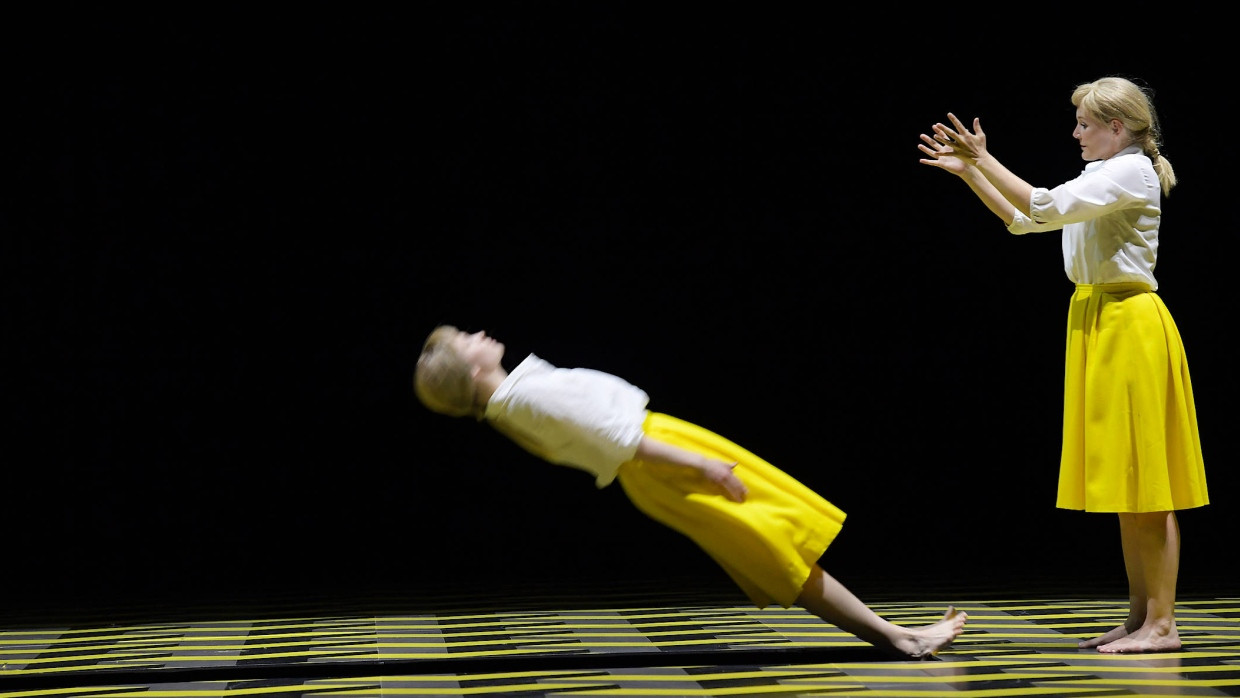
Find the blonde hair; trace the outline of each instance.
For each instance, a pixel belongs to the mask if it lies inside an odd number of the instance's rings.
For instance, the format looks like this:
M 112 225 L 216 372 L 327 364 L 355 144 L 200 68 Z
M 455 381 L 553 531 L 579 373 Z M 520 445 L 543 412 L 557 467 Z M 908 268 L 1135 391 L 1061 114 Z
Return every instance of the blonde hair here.
M 452 340 L 460 334 L 460 329 L 450 325 L 439 325 L 431 332 L 425 342 L 414 371 L 413 386 L 416 395 L 422 404 L 433 412 L 454 417 L 472 416 L 479 421 L 485 420 L 485 407 L 476 403 L 477 388 L 473 376 L 473 365 L 463 359 L 452 344 Z M 532 454 L 546 460 L 550 460 L 537 440 L 527 435 L 510 425 L 486 421 L 495 429 Z
M 440 325 L 431 332 L 425 342 L 415 368 L 413 383 L 414 392 L 422 404 L 434 412 L 454 417 L 470 415 L 481 420 L 483 410 L 475 404 L 476 387 L 473 379 L 472 366 L 457 353 L 451 341 L 461 332 L 456 327 L 449 325 Z
M 1168 195 L 1177 182 L 1171 163 L 1160 153 L 1161 133 L 1158 117 L 1153 105 L 1153 91 L 1125 78 L 1116 76 L 1110 76 L 1076 86 L 1071 98 L 1071 103 L 1099 122 L 1108 123 L 1113 119 L 1118 119 L 1132 136 L 1134 141 L 1151 160 L 1158 176 L 1163 195 Z

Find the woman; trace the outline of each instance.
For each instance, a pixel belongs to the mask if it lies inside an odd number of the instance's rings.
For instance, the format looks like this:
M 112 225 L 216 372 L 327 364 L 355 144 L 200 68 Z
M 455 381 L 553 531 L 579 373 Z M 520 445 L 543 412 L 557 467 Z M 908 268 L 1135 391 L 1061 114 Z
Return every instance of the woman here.
M 1159 295 L 1154 273 L 1161 221 L 1161 200 L 1177 183 L 1170 162 L 1159 153 L 1160 129 L 1150 94 L 1135 82 L 1121 77 L 1105 77 L 1076 87 L 1070 99 L 1076 110 L 1075 137 L 1087 164 L 1080 176 L 1052 188 L 1034 187 L 1011 172 L 990 153 L 978 118 L 970 129 L 949 112 L 951 126 L 935 123 L 932 136 L 921 134 L 922 163 L 957 174 L 1014 235 L 1061 230 L 1065 273 L 1076 286 L 1068 312 L 1062 449 L 1057 504 L 1058 508 L 1118 513 L 1131 606 L 1124 624 L 1078 645 L 1108 653 L 1169 651 L 1181 648 L 1174 613 L 1180 541 L 1176 511 L 1209 504 L 1189 371 L 1179 331 Z
M 647 408 L 649 398 L 645 391 L 619 377 L 593 369 L 557 367 L 530 353 L 510 372 L 504 367 L 505 345 L 482 332 L 467 333 L 449 324 L 432 330 L 416 363 L 413 385 L 416 396 L 431 411 L 454 417 L 470 416 L 487 423 L 542 460 L 588 472 L 599 489 L 618 481 L 629 499 L 647 516 L 687 536 L 715 560 L 759 609 L 776 602 L 786 608 L 795 604 L 900 659 L 929 659 L 960 635 L 968 615 L 950 606 L 938 622 L 909 628 L 882 618 L 821 567 L 818 561 L 843 527 L 844 512 L 775 466 L 727 439 L 698 425 Z

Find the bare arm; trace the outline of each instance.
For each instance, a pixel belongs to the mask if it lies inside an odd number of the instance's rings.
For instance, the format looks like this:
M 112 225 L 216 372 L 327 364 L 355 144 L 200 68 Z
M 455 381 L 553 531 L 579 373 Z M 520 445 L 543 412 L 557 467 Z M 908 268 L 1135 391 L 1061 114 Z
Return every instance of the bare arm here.
M 676 466 L 695 470 L 712 489 L 734 502 L 743 502 L 748 489 L 732 471 L 736 464 L 709 458 L 696 453 L 659 440 L 646 435 L 642 437 L 637 450 L 637 457 L 645 461 Z
M 962 177 L 974 193 L 986 204 L 987 208 L 1001 219 L 1005 225 L 1010 225 L 1013 221 L 1016 206 L 1001 193 L 976 166 L 970 166 Z M 1027 202 L 1024 208 L 1028 208 Z
M 934 124 L 934 141 L 960 160 L 967 166 L 972 166 L 985 177 L 990 189 L 996 191 L 1001 198 L 1029 217 L 1029 199 L 1033 194 L 1033 185 L 1017 176 L 994 157 L 986 147 L 986 133 L 982 129 L 982 120 L 978 118 L 973 119 L 973 131 L 969 130 L 955 115 L 949 112 L 947 118 L 955 128 L 941 124 Z M 994 212 L 994 205 L 970 182 L 970 188 L 980 196 L 990 210 Z M 1007 222 L 1011 223 L 1012 219 L 1007 217 Z M 980 191 L 987 192 L 987 187 Z
M 951 147 L 925 134 L 920 134 L 924 143 L 918 145 L 919 149 L 929 157 L 920 159 L 921 163 L 943 169 L 961 178 L 987 207 L 1007 225 L 1011 223 L 1014 217 L 1014 206 L 991 184 L 977 167 L 966 162 L 952 153 Z

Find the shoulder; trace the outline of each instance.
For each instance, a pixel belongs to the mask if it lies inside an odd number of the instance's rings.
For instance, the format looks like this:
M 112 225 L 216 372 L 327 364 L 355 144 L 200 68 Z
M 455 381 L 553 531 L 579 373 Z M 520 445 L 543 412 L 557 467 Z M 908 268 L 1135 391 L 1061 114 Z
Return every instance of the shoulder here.
M 489 418 L 496 418 L 507 412 L 515 410 L 518 406 L 530 404 L 540 399 L 541 387 L 548 377 L 555 373 L 555 367 L 531 353 L 512 370 L 496 389 L 488 401 L 485 414 Z
M 1134 193 L 1159 187 L 1159 181 L 1151 159 L 1137 147 L 1133 146 L 1105 160 L 1089 163 L 1082 175 L 1087 181 L 1108 182 L 1105 186 L 1109 188 L 1115 186 Z
M 1108 159 L 1097 163 L 1099 169 L 1111 174 L 1128 173 L 1135 173 L 1145 171 L 1153 171 L 1153 161 L 1135 145 L 1125 149 Z
M 556 368 L 547 361 L 531 353 L 516 366 L 510 374 L 540 373 L 552 371 Z

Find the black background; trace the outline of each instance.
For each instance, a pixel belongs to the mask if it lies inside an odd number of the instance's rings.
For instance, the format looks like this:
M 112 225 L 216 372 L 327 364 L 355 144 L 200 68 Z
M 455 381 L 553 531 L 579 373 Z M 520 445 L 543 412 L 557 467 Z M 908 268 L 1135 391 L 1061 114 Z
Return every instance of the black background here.
M 531 580 L 722 578 L 722 573 L 687 541 L 642 517 L 615 487 L 596 491 L 588 474 L 539 462 L 484 426 L 427 413 L 409 390 L 413 361 L 427 332 L 440 322 L 487 331 L 508 345 L 510 367 L 531 351 L 560 366 L 586 366 L 620 374 L 652 395 L 651 408 L 704 425 L 766 457 L 850 513 L 824 564 L 863 591 L 872 579 L 915 590 L 927 579 L 1020 586 L 1034 576 L 1123 584 L 1115 518 L 1055 509 L 1064 323 L 1071 286 L 1063 274 L 1058 235 L 1012 237 L 956 178 L 918 163 L 917 137 L 948 112 L 981 117 L 993 153 L 1033 185 L 1052 186 L 1081 170 L 1069 95 L 1075 85 L 1109 73 L 1141 78 L 1153 86 L 1179 188 L 1165 202 L 1158 279 L 1189 350 L 1213 504 L 1183 514 L 1182 589 L 1212 578 L 1235 549 L 1231 330 L 1227 145 L 1232 138 L 1218 88 L 1234 78 L 1200 55 L 1226 45 L 1207 16 L 1188 32 L 1170 22 L 1092 29 L 1074 13 L 1031 38 L 996 18 L 908 17 L 874 7 L 835 17 L 797 6 L 662 8 L 635 3 L 508 3 L 381 6 L 301 5 L 284 14 L 192 5 L 126 12 L 71 5 L 12 28 L 8 106 L 20 125 L 10 132 L 6 312 L 10 425 L 0 517 L 6 599 L 34 606 L 170 594 L 179 599 L 313 592 L 354 596 L 378 589 L 451 589 L 468 582 L 503 589 Z

